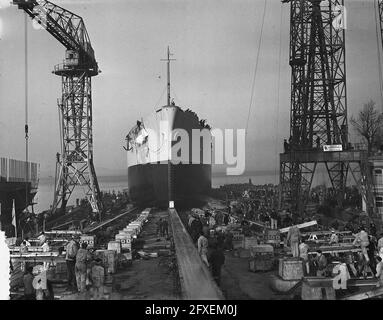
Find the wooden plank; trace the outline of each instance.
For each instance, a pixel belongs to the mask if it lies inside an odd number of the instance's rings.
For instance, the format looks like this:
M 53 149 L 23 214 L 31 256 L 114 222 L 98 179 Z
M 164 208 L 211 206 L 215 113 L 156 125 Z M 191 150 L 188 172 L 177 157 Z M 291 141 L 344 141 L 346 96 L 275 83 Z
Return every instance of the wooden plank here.
M 359 248 L 354 247 L 334 248 L 321 248 L 319 247 L 315 249 L 311 249 L 314 251 L 308 252 L 309 255 L 316 254 L 317 252 L 317 250 L 321 250 L 323 254 L 326 253 L 334 254 L 335 253 L 354 252 L 359 252 L 362 250 Z
M 331 235 L 332 233 L 332 231 L 314 231 L 310 232 L 306 232 L 301 234 L 304 236 L 305 236 L 309 235 L 314 234 L 318 236 L 327 235 Z M 347 234 L 351 234 L 351 231 L 335 231 L 336 234 L 341 234 L 339 235 Z
M 48 231 L 43 232 L 48 235 L 80 235 L 82 234 L 81 231 L 75 230 L 52 230 Z
M 364 300 L 369 299 L 383 295 L 383 287 L 379 287 L 381 288 L 376 288 L 372 290 L 368 290 L 370 291 L 354 294 L 343 298 L 340 300 Z
M 84 229 L 84 233 L 88 233 L 93 232 L 100 228 L 105 226 L 118 219 L 136 210 L 136 208 L 133 208 L 120 214 L 115 217 L 98 224 L 97 225 L 90 228 L 86 228 Z
M 302 224 L 294 225 L 295 226 L 299 228 L 300 229 L 312 226 L 317 225 L 317 221 L 315 220 L 312 221 L 303 223 Z M 280 229 L 278 230 L 282 233 L 284 233 L 288 232 L 288 230 L 292 227 L 294 226 L 290 226 L 291 227 L 288 227 Z
M 59 253 L 57 252 L 35 252 L 33 253 L 27 253 L 11 254 L 10 257 L 13 258 L 27 258 L 34 257 L 32 258 L 39 257 L 58 257 L 59 255 Z
M 175 246 L 178 267 L 182 291 L 182 298 L 188 300 L 220 300 L 224 299 L 223 294 L 214 281 L 208 268 L 202 261 L 192 240 L 182 223 L 175 209 L 169 209 L 170 224 Z

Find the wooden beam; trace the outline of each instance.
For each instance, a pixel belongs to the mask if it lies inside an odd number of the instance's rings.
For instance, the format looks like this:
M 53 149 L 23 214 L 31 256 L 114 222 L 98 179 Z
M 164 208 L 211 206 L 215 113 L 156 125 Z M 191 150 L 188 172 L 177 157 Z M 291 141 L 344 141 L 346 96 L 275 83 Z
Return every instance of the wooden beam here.
M 369 291 L 355 294 L 343 298 L 340 300 L 364 300 L 369 299 L 383 295 L 383 287 L 379 287 Z
M 103 227 L 120 218 L 136 210 L 136 208 L 133 208 L 120 214 L 110 219 L 103 222 L 97 224 L 97 225 L 90 227 L 84 229 L 84 233 L 88 233 L 93 232 Z
M 201 259 L 193 242 L 190 236 L 187 232 L 176 210 L 174 209 L 169 209 L 170 224 L 174 241 L 182 292 L 182 298 L 186 300 L 223 300 L 224 297 L 221 291 L 214 281 L 208 268 Z
M 303 223 L 302 224 L 294 225 L 295 226 L 299 228 L 300 229 L 312 226 L 317 225 L 317 221 L 315 220 L 312 221 Z M 288 227 L 280 229 L 278 230 L 282 233 L 284 233 L 288 232 L 291 227 L 293 227 L 294 226 L 290 226 L 290 227 Z

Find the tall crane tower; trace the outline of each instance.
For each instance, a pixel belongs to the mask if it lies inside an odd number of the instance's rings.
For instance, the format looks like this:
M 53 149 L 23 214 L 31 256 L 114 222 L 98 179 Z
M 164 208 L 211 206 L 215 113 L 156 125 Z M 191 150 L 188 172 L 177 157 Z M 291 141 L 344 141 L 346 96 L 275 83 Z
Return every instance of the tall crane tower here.
M 289 204 L 293 212 L 299 215 L 303 213 L 307 202 L 314 175 L 318 164 L 324 164 L 339 204 L 341 204 L 344 194 L 349 171 L 356 182 L 365 202 L 374 205 L 370 175 L 368 171 L 368 160 L 366 152 L 353 150 L 348 142 L 347 105 L 345 50 L 345 29 L 342 25 L 344 0 L 283 0 L 282 3 L 290 3 L 290 47 L 291 85 L 290 142 L 286 152 L 280 156 L 281 204 Z M 374 208 L 368 208 L 370 212 Z
M 60 113 L 61 154 L 57 154 L 56 179 L 53 207 L 51 212 L 55 212 L 60 206 L 63 213 L 68 201 L 75 187 L 80 186 L 84 187 L 85 194 L 95 213 L 101 213 L 102 209 L 101 195 L 93 163 L 92 109 L 91 78 L 100 73 L 94 52 L 83 19 L 79 16 L 46 0 L 15 0 L 12 2 L 27 13 L 33 20 L 37 22 L 64 46 L 66 50 L 64 63 L 55 66 L 53 73 L 62 79 L 62 96 L 58 100 L 58 106 Z

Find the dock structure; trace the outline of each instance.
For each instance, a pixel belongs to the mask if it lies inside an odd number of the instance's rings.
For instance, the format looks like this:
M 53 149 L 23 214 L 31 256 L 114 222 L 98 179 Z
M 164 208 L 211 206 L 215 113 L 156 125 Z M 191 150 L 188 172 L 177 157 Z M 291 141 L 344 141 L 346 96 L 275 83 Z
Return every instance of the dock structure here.
M 183 225 L 182 222 L 175 209 L 169 209 L 169 218 L 173 236 L 181 285 L 182 299 L 191 300 L 223 300 L 224 298 L 223 294 L 214 281 L 208 268 L 202 261 L 190 236 Z

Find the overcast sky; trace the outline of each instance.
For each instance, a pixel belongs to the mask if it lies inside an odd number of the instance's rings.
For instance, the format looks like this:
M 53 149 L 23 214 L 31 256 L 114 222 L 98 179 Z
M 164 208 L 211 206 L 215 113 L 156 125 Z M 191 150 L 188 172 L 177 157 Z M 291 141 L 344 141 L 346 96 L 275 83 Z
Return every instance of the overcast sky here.
M 172 84 L 174 101 L 181 107 L 191 108 L 215 128 L 245 128 L 251 94 L 251 90 L 264 5 L 264 0 L 60 0 L 52 1 L 83 17 L 102 73 L 93 79 L 93 97 L 94 155 L 96 171 L 105 174 L 126 168 L 126 157 L 123 148 L 125 135 L 138 119 L 147 115 L 166 102 L 165 86 L 166 66 L 160 59 L 165 58 L 168 44 L 177 59 L 172 65 Z M 267 0 L 264 30 L 247 137 L 247 170 L 273 170 L 278 167 L 278 153 L 282 151 L 283 138 L 289 135 L 290 90 L 289 43 L 289 5 L 283 5 L 277 0 Z M 42 174 L 54 175 L 55 155 L 59 148 L 58 112 L 56 102 L 61 93 L 61 79 L 51 73 L 54 65 L 63 61 L 65 48 L 44 30 L 34 30 L 28 19 L 28 42 L 30 159 L 40 163 Z M 0 9 L 0 156 L 25 159 L 24 117 L 24 13 L 14 7 Z M 347 80 L 349 117 L 371 98 L 380 104 L 378 63 L 374 0 L 347 0 Z

